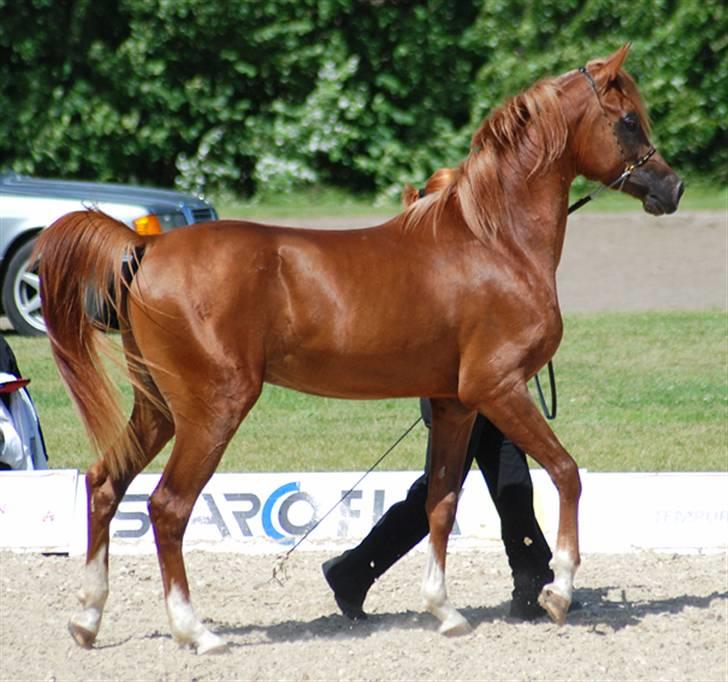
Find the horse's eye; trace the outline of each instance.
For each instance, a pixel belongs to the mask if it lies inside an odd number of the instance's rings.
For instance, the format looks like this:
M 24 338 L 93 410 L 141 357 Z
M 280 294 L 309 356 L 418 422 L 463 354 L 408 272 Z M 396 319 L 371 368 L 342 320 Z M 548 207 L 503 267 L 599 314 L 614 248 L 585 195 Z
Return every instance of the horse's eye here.
M 639 120 L 636 114 L 632 113 L 628 113 L 621 119 L 628 130 L 634 130 L 638 128 L 639 124 Z

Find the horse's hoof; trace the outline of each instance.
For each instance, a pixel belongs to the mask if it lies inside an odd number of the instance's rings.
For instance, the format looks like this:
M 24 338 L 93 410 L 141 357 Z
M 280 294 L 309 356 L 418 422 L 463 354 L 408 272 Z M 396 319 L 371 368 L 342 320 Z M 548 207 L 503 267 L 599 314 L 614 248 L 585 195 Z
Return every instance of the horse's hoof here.
M 459 612 L 456 612 L 447 617 L 447 619 L 440 624 L 439 633 L 443 635 L 453 637 L 468 634 L 473 630 L 468 622 Z
M 219 637 L 210 632 L 206 632 L 200 639 L 196 648 L 196 653 L 199 655 L 206 655 L 223 654 L 229 652 L 229 648 L 227 643 Z
M 553 621 L 559 625 L 564 625 L 571 601 L 571 600 L 556 592 L 548 586 L 544 586 L 538 598 L 539 605 L 546 611 Z
M 68 624 L 68 630 L 75 642 L 81 647 L 87 649 L 91 648 L 96 638 L 96 633 L 70 620 Z

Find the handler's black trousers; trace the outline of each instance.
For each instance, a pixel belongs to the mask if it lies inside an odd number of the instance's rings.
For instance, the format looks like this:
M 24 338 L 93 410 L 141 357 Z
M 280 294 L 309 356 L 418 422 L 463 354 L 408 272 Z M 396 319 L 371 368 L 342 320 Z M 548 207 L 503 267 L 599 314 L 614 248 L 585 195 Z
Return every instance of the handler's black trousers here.
M 464 468 L 464 478 L 471 467 L 473 459 L 477 461 L 501 519 L 501 533 L 514 581 L 514 597 L 532 600 L 543 585 L 553 579 L 553 574 L 548 565 L 552 554 L 534 515 L 532 482 L 524 453 L 483 416 L 478 415 L 474 424 Z M 351 588 L 366 590 L 372 583 L 427 535 L 429 528 L 425 508 L 427 493 L 431 445 L 428 441 L 427 464 L 425 473 L 412 484 L 405 499 L 391 506 L 358 546 L 342 555 L 337 571 L 346 581 Z M 423 416 L 428 423 L 427 407 L 426 403 L 423 407 Z

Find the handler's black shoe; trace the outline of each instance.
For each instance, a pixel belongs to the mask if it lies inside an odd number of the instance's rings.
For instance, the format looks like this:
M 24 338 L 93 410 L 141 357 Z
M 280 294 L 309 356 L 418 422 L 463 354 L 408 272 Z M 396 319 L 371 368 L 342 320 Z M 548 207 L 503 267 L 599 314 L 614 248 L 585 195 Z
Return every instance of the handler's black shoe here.
M 337 606 L 346 617 L 354 621 L 367 619 L 367 615 L 363 610 L 363 603 L 369 587 L 363 588 L 352 581 L 350 575 L 345 575 L 342 564 L 348 552 L 326 561 L 322 565 L 322 570 L 325 578 L 333 592 Z
M 546 564 L 540 571 L 530 570 L 513 571 L 513 580 L 514 586 L 509 614 L 513 618 L 523 621 L 534 621 L 548 614 L 538 603 L 538 597 L 544 585 L 552 581 L 554 576 L 550 568 Z
M 511 602 L 509 614 L 512 618 L 523 621 L 533 621 L 538 619 L 547 615 L 546 611 L 538 604 L 537 597 L 527 598 L 524 596 L 514 596 Z

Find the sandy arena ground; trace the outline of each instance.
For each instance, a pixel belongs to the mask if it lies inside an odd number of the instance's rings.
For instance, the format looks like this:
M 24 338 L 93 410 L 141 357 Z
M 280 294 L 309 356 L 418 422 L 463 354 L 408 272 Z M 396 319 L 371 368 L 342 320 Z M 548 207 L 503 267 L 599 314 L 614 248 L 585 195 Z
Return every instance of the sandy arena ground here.
M 365 622 L 353 625 L 340 614 L 320 573 L 321 553 L 296 552 L 289 563 L 289 579 L 284 586 L 266 581 L 275 558 L 191 552 L 186 555 L 194 603 L 201 618 L 231 644 L 228 655 L 200 656 L 179 648 L 170 637 L 155 556 L 112 557 L 111 592 L 97 646 L 91 652 L 78 648 L 66 632 L 66 620 L 75 609 L 83 559 L 2 554 L 2 608 L 0 677 L 4 680 L 362 680 L 595 680 L 725 681 L 726 677 L 727 588 L 725 556 L 617 555 L 586 555 L 577 577 L 576 597 L 585 605 L 561 628 L 544 619 L 536 623 L 518 623 L 507 617 L 511 585 L 505 556 L 497 552 L 453 554 L 448 560 L 449 594 L 474 627 L 472 634 L 452 639 L 438 635 L 435 619 L 422 609 L 419 588 L 425 560 L 424 552 L 410 553 L 374 586 L 366 605 L 372 616 Z
M 373 589 L 367 604 L 371 619 L 355 626 L 340 615 L 319 571 L 323 554 L 298 551 L 289 562 L 290 580 L 283 586 L 264 582 L 271 572 L 275 558 L 191 552 L 186 557 L 195 606 L 208 625 L 231 643 L 228 655 L 202 658 L 180 648 L 171 640 L 162 597 L 156 556 L 111 556 L 111 593 L 97 645 L 91 652 L 77 648 L 66 631 L 67 618 L 76 608 L 83 558 L 0 553 L 0 680 L 439 680 L 593 680 L 728 681 L 728 573 L 725 555 L 679 556 L 653 554 L 585 556 L 576 581 L 576 596 L 585 606 L 560 628 L 545 620 L 527 625 L 508 619 L 510 580 L 504 555 L 500 552 L 458 553 L 448 559 L 449 594 L 475 627 L 471 635 L 452 639 L 439 636 L 434 619 L 422 609 L 419 590 L 425 555 L 416 551 L 401 561 Z M 571 220 L 559 276 L 562 307 L 566 312 L 612 310 L 726 309 L 727 218 L 723 213 L 682 213 L 658 220 L 636 213 L 604 216 L 582 214 Z

